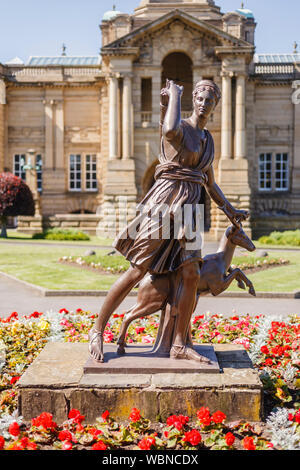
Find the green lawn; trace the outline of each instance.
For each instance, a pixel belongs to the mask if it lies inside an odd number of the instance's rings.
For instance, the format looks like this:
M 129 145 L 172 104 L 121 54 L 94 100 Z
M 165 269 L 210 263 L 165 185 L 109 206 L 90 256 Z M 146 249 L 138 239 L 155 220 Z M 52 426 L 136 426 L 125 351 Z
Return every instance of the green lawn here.
M 261 243 L 258 241 L 254 241 L 254 243 L 257 249 L 263 249 L 267 251 L 271 249 L 272 249 L 272 253 L 274 249 L 283 250 L 287 249 L 288 250 L 299 251 L 300 253 L 300 248 L 299 246 L 289 245 L 281 245 L 265 244 Z
M 65 264 L 58 263 L 58 259 L 64 256 L 83 256 L 87 247 L 63 246 L 42 246 L 37 243 L 33 245 L 1 243 L 0 248 L 0 270 L 28 282 L 48 289 L 69 290 L 107 290 L 120 274 L 104 275 L 99 272 Z M 292 292 L 300 289 L 300 252 L 272 252 L 272 257 L 289 259 L 290 265 L 272 268 L 248 275 L 249 278 L 253 283 L 257 292 Z M 109 253 L 110 248 L 95 251 L 100 255 Z M 234 282 L 230 288 L 231 291 L 240 291 Z
M 0 271 L 7 273 L 27 282 L 49 289 L 68 290 L 107 290 L 117 278 L 117 275 L 101 275 L 100 273 L 58 263 L 58 259 L 63 256 L 78 255 L 82 255 L 87 248 L 47 246 L 19 245 L 0 244 Z M 101 250 L 104 255 L 110 250 Z
M 300 253 L 289 251 L 285 252 L 279 251 L 280 252 L 272 251 L 271 256 L 273 258 L 283 258 L 290 261 L 289 265 L 271 268 L 263 271 L 247 275 L 254 285 L 256 292 L 293 292 L 297 290 L 300 291 Z M 232 291 L 238 291 L 242 292 L 237 286 L 236 282 L 233 282 L 229 290 Z

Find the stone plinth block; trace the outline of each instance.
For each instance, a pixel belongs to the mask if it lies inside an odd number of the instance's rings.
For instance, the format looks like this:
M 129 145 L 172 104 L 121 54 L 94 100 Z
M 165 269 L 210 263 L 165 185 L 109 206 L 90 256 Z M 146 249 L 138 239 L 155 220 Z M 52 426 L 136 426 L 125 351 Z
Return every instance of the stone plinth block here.
M 168 373 L 174 373 L 183 374 L 187 372 L 192 373 L 220 373 L 220 370 L 213 346 L 203 345 L 194 346 L 198 353 L 208 358 L 211 362 L 210 364 L 202 363 L 197 363 L 193 361 L 171 359 L 168 357 L 162 357 L 151 351 L 153 347 L 137 346 L 126 346 L 126 355 L 120 356 L 116 354 L 117 349 L 116 345 L 106 345 L 104 351 L 104 363 L 100 364 L 95 362 L 89 357 L 84 367 L 84 374 L 105 374 L 109 373 L 120 374 L 138 374 L 147 372 L 147 374 Z
M 69 409 L 76 408 L 85 416 L 87 423 L 93 423 L 107 408 L 113 417 L 121 421 L 127 420 L 132 407 L 138 407 L 144 416 L 151 420 L 165 420 L 170 414 L 184 414 L 194 418 L 198 409 L 202 406 L 208 406 L 213 412 L 219 409 L 226 414 L 228 420 L 242 419 L 257 421 L 261 420 L 262 406 L 262 385 L 245 350 L 239 345 L 213 345 L 218 362 L 219 372 L 203 372 L 193 364 L 186 368 L 185 361 L 178 361 L 178 366 L 166 372 L 161 368 L 162 372 L 155 371 L 154 360 L 148 369 L 145 361 L 143 370 L 140 366 L 134 370 L 127 366 L 122 374 L 116 363 L 113 367 L 112 358 L 99 374 L 97 368 L 103 366 L 96 364 L 94 369 L 88 369 L 88 345 L 84 343 L 49 343 L 26 371 L 18 382 L 19 394 L 19 412 L 27 421 L 45 411 L 52 413 L 58 424 L 66 420 Z M 106 357 L 114 355 L 115 346 L 111 345 L 105 351 Z M 131 352 L 119 359 L 133 364 Z M 211 354 L 212 345 L 205 345 L 206 353 Z M 159 361 L 167 361 L 167 358 L 159 358 Z

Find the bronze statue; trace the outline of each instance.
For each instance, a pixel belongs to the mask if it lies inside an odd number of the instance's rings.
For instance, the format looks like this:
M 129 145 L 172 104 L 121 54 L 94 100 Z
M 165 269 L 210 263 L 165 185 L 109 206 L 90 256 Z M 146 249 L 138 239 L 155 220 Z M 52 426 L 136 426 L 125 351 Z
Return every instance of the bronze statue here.
M 202 186 L 219 207 L 226 215 L 234 226 L 239 227 L 239 223 L 249 216 L 249 212 L 235 209 L 228 201 L 215 181 L 213 168 L 214 152 L 214 144 L 212 136 L 205 127 L 209 117 L 221 98 L 220 90 L 213 81 L 203 80 L 198 83 L 193 92 L 193 114 L 187 119 L 181 119 L 181 97 L 184 89 L 168 79 L 166 87 L 161 92 L 161 106 L 162 110 L 160 163 L 156 168 L 154 184 L 139 205 L 149 208 L 168 207 L 168 215 L 171 221 L 171 236 L 167 238 L 156 236 L 164 229 L 162 225 L 157 228 L 157 219 L 149 216 L 137 216 L 115 240 L 113 246 L 131 262 L 130 267 L 115 283 L 108 292 L 99 315 L 89 335 L 89 353 L 96 362 L 104 362 L 103 345 L 103 334 L 107 321 L 128 294 L 144 277 L 147 272 L 156 276 L 169 274 L 172 281 L 168 288 L 168 306 L 163 323 L 165 331 L 172 327 L 172 344 L 168 347 L 162 343 L 162 350 L 169 350 L 170 358 L 195 360 L 199 362 L 209 362 L 206 358 L 200 355 L 194 350 L 189 337 L 190 320 L 196 304 L 198 287 L 201 280 L 200 267 L 203 261 L 200 249 L 188 249 L 188 238 L 184 226 L 179 233 L 174 234 L 174 214 L 189 205 L 193 208 L 189 225 L 193 226 L 196 216 L 196 205 L 200 203 Z M 133 238 L 128 235 L 136 225 L 139 229 Z M 149 297 L 149 307 L 153 300 Z

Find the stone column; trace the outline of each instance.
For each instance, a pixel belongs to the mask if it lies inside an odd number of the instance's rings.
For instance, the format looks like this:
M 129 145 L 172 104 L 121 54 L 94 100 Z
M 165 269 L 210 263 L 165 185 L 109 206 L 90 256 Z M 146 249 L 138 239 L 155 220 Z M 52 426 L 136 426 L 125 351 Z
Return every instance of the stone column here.
M 221 137 L 221 159 L 232 159 L 232 83 L 231 76 L 227 73 L 223 73 L 222 78 L 222 104 Z
M 122 135 L 123 139 L 122 148 L 123 149 L 122 156 L 123 159 L 128 159 L 132 157 L 132 149 L 133 131 L 132 114 L 133 116 L 132 109 L 132 77 L 129 75 L 125 75 L 123 81 L 123 98 L 122 103 L 123 107 L 122 118 L 123 116 L 122 129 Z
M 47 89 L 45 95 L 44 103 L 45 115 L 45 152 L 42 156 L 42 184 L 41 209 L 44 216 L 52 215 L 56 212 L 63 212 L 65 209 L 65 202 L 62 202 L 61 196 L 66 190 L 66 183 L 67 179 L 68 165 L 65 161 L 64 148 L 64 119 L 63 90 L 58 88 L 56 89 Z
M 63 99 L 61 99 L 56 102 L 56 107 L 55 112 L 56 110 L 55 129 L 55 145 L 56 149 L 55 154 L 55 168 L 63 169 L 64 167 L 64 114 Z
M 246 79 L 245 75 L 238 75 L 236 82 L 236 100 L 235 123 L 235 158 L 246 158 L 246 95 Z
M 116 159 L 118 156 L 118 107 L 117 109 L 118 103 L 118 78 L 115 76 L 111 76 L 109 84 L 109 159 Z
M 45 169 L 53 169 L 54 161 L 54 138 L 53 123 L 54 115 L 53 110 L 54 100 L 46 98 L 43 102 L 45 111 L 45 160 L 44 165 Z
M 0 171 L 1 173 L 4 169 L 4 164 L 5 144 L 5 116 L 6 94 L 6 88 L 4 80 L 0 79 Z

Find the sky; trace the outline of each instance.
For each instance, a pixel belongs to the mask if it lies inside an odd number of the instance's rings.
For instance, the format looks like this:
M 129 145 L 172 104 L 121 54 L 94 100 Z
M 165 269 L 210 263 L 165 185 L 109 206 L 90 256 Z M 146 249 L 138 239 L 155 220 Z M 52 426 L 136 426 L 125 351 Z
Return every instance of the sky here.
M 139 5 L 141 0 L 0 0 L 0 62 L 3 63 L 17 56 L 26 62 L 30 56 L 50 56 L 61 55 L 63 42 L 66 46 L 66 55 L 98 55 L 101 47 L 101 33 L 99 27 L 104 12 L 111 9 L 115 2 L 117 10 L 128 13 L 133 13 L 134 9 Z M 257 23 L 256 36 L 256 53 L 292 53 L 295 40 L 299 45 L 298 49 L 300 53 L 300 30 L 299 26 L 300 10 L 300 0 L 244 0 L 245 6 L 253 11 Z M 241 0 L 215 0 L 216 5 L 220 6 L 223 13 L 233 11 L 241 6 Z

